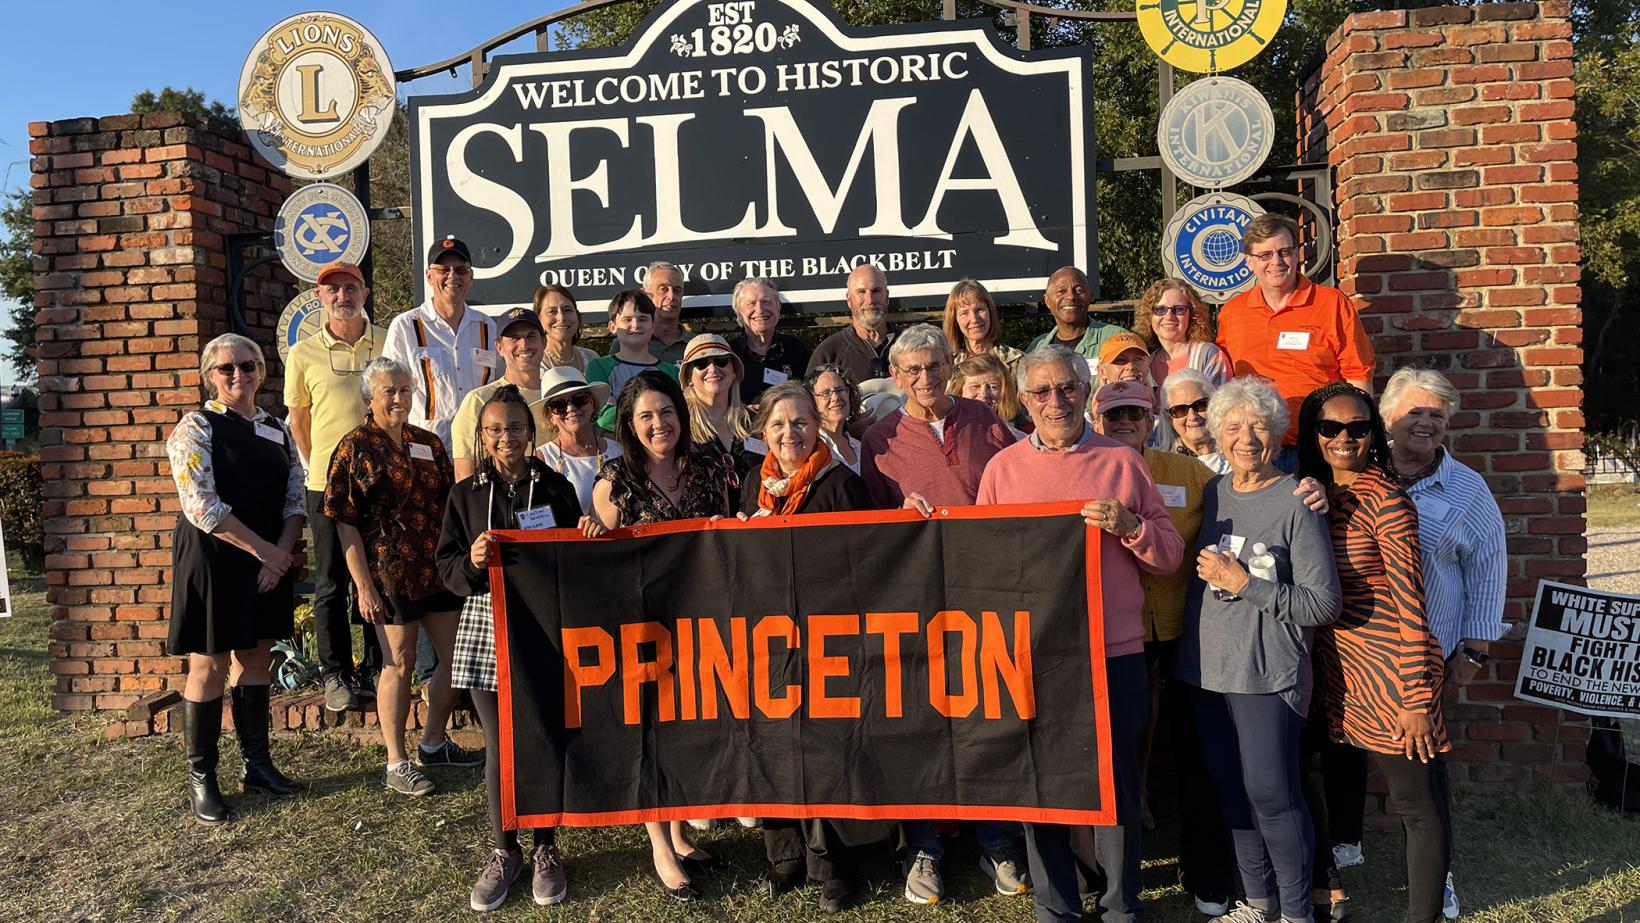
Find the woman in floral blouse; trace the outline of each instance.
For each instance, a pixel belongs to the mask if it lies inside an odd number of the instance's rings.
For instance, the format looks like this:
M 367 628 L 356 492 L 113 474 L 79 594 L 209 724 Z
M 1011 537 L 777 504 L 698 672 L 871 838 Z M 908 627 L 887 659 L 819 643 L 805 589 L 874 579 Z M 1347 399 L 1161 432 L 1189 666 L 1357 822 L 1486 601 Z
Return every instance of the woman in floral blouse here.
M 418 763 L 472 766 L 483 764 L 483 754 L 463 749 L 445 736 L 445 726 L 456 697 L 450 685 L 450 666 L 461 601 L 446 589 L 436 568 L 435 554 L 447 496 L 453 483 L 453 468 L 441 440 L 433 433 L 407 424 L 414 390 L 408 370 L 392 359 L 379 358 L 365 366 L 359 387 L 368 407 L 364 422 L 341 440 L 332 458 L 323 503 L 324 514 L 335 519 L 363 619 L 375 626 L 386 661 L 377 687 L 378 716 L 389 758 L 382 782 L 390 790 L 409 795 L 427 795 L 435 787 L 406 756 L 404 737 L 410 702 L 409 686 L 420 629 L 427 630 L 439 662 L 430 683 L 430 698 Z
M 643 371 L 627 382 L 617 402 L 616 434 L 623 453 L 605 464 L 593 488 L 593 515 L 604 527 L 612 529 L 674 520 L 721 517 L 732 511 L 729 486 L 733 473 L 712 446 L 692 443 L 690 417 L 682 389 L 669 375 L 658 371 Z M 666 894 L 685 903 L 698 896 L 682 863 L 688 862 L 698 868 L 717 861 L 687 839 L 682 821 L 646 823 L 655 871 Z
M 231 669 L 234 724 L 244 758 L 242 785 L 285 798 L 300 789 L 273 766 L 268 747 L 269 652 L 274 641 L 292 635 L 293 591 L 292 550 L 304 526 L 304 471 L 287 427 L 255 405 L 255 396 L 265 377 L 265 360 L 256 345 L 242 336 L 227 334 L 210 341 L 201 353 L 200 381 L 211 397 L 201 409 L 184 415 L 165 445 L 182 507 L 173 538 L 172 604 L 168 651 L 189 658 L 183 708 L 189 801 L 196 819 L 205 824 L 222 824 L 229 816 L 216 779 L 224 686 Z

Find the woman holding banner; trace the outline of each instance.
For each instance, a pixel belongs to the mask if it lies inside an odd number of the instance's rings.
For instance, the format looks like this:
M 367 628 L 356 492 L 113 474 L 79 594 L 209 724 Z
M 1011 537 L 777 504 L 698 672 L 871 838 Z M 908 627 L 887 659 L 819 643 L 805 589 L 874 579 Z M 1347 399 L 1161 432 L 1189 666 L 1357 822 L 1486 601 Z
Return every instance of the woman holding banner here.
M 1318 478 L 1331 489 L 1330 527 L 1343 598 L 1342 617 L 1317 635 L 1316 662 L 1322 678 L 1321 714 L 1330 747 L 1343 751 L 1326 760 L 1329 788 L 1340 770 L 1351 779 L 1364 778 L 1364 762 L 1369 756 L 1389 785 L 1389 799 L 1401 817 L 1406 838 L 1408 886 L 1407 923 L 1433 923 L 1441 918 L 1444 887 L 1451 856 L 1449 789 L 1443 753 L 1450 749 L 1441 715 L 1439 692 L 1443 666 L 1440 647 L 1426 620 L 1417 509 L 1395 481 L 1387 436 L 1371 396 L 1353 385 L 1335 381 L 1310 393 L 1301 407 L 1298 440 L 1299 472 Z M 1347 903 L 1329 850 L 1320 848 L 1315 866 L 1312 903 Z
M 871 507 L 864 481 L 833 455 L 827 443 L 820 439 L 820 415 L 814 399 L 802 382 L 786 381 L 765 389 L 753 428 L 771 448 L 760 469 L 747 478 L 740 496 L 740 518 L 865 510 Z M 763 818 L 763 837 L 770 870 L 765 881 L 772 898 L 799 886 L 805 878 L 821 885 L 819 905 L 822 912 L 839 912 L 854 903 L 854 867 L 849 854 L 852 847 L 884 839 L 894 834 L 894 822 Z
M 1236 923 L 1310 920 L 1310 872 L 1315 842 L 1301 784 L 1299 738 L 1311 695 L 1310 645 L 1314 629 L 1338 619 L 1339 582 L 1322 514 L 1309 510 L 1294 493 L 1295 481 L 1272 464 L 1288 425 L 1287 404 L 1273 388 L 1254 378 L 1233 379 L 1215 393 L 1208 407 L 1208 424 L 1232 471 L 1211 480 L 1205 492 L 1194 579 L 1190 581 L 1174 676 L 1189 686 L 1202 752 L 1219 797 L 1221 812 L 1230 831 L 1247 900 L 1222 919 Z
M 242 786 L 286 798 L 300 789 L 273 766 L 268 750 L 270 649 L 275 640 L 292 635 L 293 591 L 292 551 L 301 534 L 305 517 L 303 467 L 287 427 L 256 406 L 255 396 L 267 373 L 261 350 L 244 336 L 225 334 L 210 341 L 200 353 L 200 379 L 210 396 L 201 409 L 184 414 L 165 444 L 181 507 L 173 539 L 172 608 L 167 653 L 189 659 L 181 717 L 188 765 L 187 788 L 192 813 L 201 824 L 216 825 L 230 818 L 216 778 L 224 687 L 231 673 L 233 722 L 244 758 Z
M 726 466 L 721 452 L 693 443 L 688 405 L 680 386 L 664 373 L 652 370 L 638 373 L 623 388 L 616 407 L 616 434 L 623 453 L 605 464 L 593 489 L 593 518 L 602 526 L 613 529 L 675 520 L 724 516 L 731 512 L 733 471 Z M 691 902 L 699 896 L 683 863 L 702 869 L 719 861 L 687 840 L 683 821 L 646 823 L 656 875 L 667 895 L 681 902 Z
M 535 437 L 534 417 L 517 388 L 506 386 L 496 391 L 480 408 L 473 444 L 478 447 L 475 474 L 455 485 L 447 503 L 436 557 L 440 576 L 448 590 L 464 600 L 451 661 L 451 686 L 468 690 L 485 734 L 485 790 L 491 825 L 492 848 L 469 898 L 474 911 L 493 911 L 503 903 L 524 862 L 517 831 L 504 829 L 501 818 L 499 711 L 496 662 L 488 569 L 495 559 L 492 529 L 580 528 L 589 538 L 602 534 L 604 528 L 583 514 L 571 482 L 528 453 Z M 533 900 L 539 905 L 555 905 L 567 897 L 567 880 L 552 828 L 536 828 L 531 859 Z

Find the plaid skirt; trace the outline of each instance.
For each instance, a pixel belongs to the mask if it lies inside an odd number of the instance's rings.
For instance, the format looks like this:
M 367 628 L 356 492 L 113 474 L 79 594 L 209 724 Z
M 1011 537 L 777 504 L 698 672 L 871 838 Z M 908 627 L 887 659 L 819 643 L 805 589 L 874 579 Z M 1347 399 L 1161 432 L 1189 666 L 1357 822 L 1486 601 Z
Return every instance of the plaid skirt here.
M 498 689 L 491 600 L 490 594 L 486 593 L 467 598 L 462 608 L 451 663 L 451 685 L 455 688 L 494 692 Z

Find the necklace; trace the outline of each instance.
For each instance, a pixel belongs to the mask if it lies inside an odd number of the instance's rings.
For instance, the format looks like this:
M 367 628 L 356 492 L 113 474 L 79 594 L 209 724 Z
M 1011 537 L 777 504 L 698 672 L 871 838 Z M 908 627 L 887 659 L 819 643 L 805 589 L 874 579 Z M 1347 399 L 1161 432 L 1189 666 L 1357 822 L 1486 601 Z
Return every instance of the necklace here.
M 1442 459 L 1442 450 L 1438 447 L 1432 460 L 1422 468 L 1411 474 L 1398 473 L 1397 481 L 1404 486 L 1412 485 L 1432 475 L 1439 465 Z
M 557 473 L 564 475 L 568 457 L 571 457 L 569 453 L 565 451 L 562 445 L 556 445 L 559 450 L 558 457 L 553 464 Z M 596 458 L 596 470 L 601 471 L 606 461 L 603 450 L 595 450 Z M 572 457 L 584 458 L 584 454 Z

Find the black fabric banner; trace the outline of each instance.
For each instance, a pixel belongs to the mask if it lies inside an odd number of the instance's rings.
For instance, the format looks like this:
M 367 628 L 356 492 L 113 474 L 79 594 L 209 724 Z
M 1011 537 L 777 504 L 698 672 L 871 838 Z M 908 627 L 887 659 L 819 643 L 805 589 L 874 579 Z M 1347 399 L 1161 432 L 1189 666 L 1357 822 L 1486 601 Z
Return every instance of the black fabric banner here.
M 1085 824 L 1114 823 L 1096 531 L 1084 526 L 1079 503 L 940 509 L 931 521 L 909 511 L 673 523 L 640 527 L 590 541 L 571 530 L 504 532 L 492 576 L 501 712 L 503 813 L 509 826 L 589 826 L 719 816 L 990 819 Z

